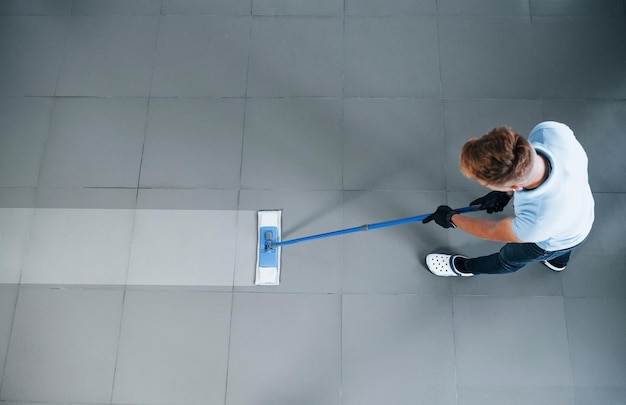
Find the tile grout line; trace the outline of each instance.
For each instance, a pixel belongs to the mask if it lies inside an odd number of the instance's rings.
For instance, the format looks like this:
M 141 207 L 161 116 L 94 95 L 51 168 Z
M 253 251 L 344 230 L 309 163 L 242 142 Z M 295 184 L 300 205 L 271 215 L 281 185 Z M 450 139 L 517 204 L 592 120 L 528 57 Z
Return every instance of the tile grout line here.
M 9 337 L 7 343 L 4 357 L 4 361 L 1 368 L 0 379 L 0 398 L 2 398 L 4 383 L 6 380 L 6 374 L 11 344 L 13 340 L 13 333 L 15 325 L 16 317 L 18 306 L 20 294 L 22 289 L 20 284 L 18 284 L 15 298 L 14 303 L 13 315 L 11 319 L 11 322 L 9 330 Z
M 129 245 L 124 287 L 124 295 L 126 290 L 125 287 L 127 286 L 130 273 L 132 258 L 132 250 L 136 227 L 137 217 L 137 212 L 139 208 L 139 193 L 141 189 L 141 176 L 146 142 L 148 137 L 150 118 L 150 112 L 152 101 L 152 87 L 154 79 L 154 74 L 156 66 L 156 62 L 159 38 L 161 26 L 161 18 L 160 15 L 157 19 L 157 27 L 155 36 L 151 75 L 145 114 L 145 120 L 143 138 L 138 170 L 137 180 L 135 192 L 135 199 Z
M 252 46 L 253 14 L 253 2 L 250 2 L 250 10 L 248 36 L 246 68 L 246 79 L 243 101 L 243 112 L 241 132 L 241 146 L 239 172 L 239 185 L 237 197 L 235 244 L 235 253 L 231 292 L 231 301 L 228 338 L 228 343 L 226 361 L 226 371 L 224 387 L 224 404 L 228 404 L 228 392 L 230 373 L 230 367 L 231 351 L 233 332 L 233 324 L 235 301 L 235 288 L 238 258 L 237 251 L 240 229 L 240 218 L 243 177 L 245 143 L 246 133 L 246 120 L 248 104 L 248 94 L 250 70 L 250 63 Z
M 62 57 L 58 65 L 56 75 L 56 79 L 52 97 L 56 99 L 58 89 L 61 79 L 63 68 L 66 64 L 67 58 L 69 54 L 69 50 L 67 49 L 69 40 L 72 21 L 72 11 L 71 9 L 69 15 L 63 16 L 67 20 L 65 28 L 65 32 L 63 40 Z M 71 8 L 73 8 L 73 0 L 72 2 Z
M 30 209 L 31 213 L 27 231 L 26 232 L 26 238 L 21 256 L 19 276 L 19 280 L 17 281 L 18 293 L 18 297 L 21 290 L 24 277 L 24 273 L 25 265 L 33 230 L 36 212 L 37 212 L 37 196 L 39 188 L 39 180 L 38 178 L 37 185 L 35 188 L 35 196 L 34 207 Z M 17 297 L 16 299 L 16 306 L 14 312 L 14 317 L 17 310 Z M 50 120 L 48 128 L 50 131 L 51 122 L 51 118 Z M 42 155 L 41 166 L 43 165 L 43 161 L 44 157 Z M 0 393 L 1 391 L 1 381 L 0 383 Z M 11 335 L 12 333 L 12 326 L 11 328 Z M 7 348 L 7 355 L 8 353 L 8 346 Z M 47 143 L 47 137 L 46 139 L 46 145 Z M 40 174 L 41 172 L 41 167 L 40 168 Z M 12 324 L 13 326 L 14 318 Z M 52 111 L 49 113 L 52 114 Z M 4 376 L 4 373 L 1 375 Z M 45 152 L 45 146 L 44 149 Z
M 23 282 L 25 262 L 32 233 L 35 217 L 36 210 L 39 179 L 35 188 L 35 196 L 34 207 L 30 209 L 31 213 L 23 251 L 21 256 L 19 277 L 16 288 L 16 296 L 14 302 L 13 314 L 11 320 L 4 359 L 4 363 L 2 365 L 2 371 L 0 375 L 0 398 L 2 398 L 4 383 L 6 380 L 6 374 L 8 363 L 8 359 L 13 338 L 13 333 L 17 315 L 19 299 L 22 292 L 22 282 Z M 48 134 L 50 130 L 52 110 L 54 103 L 53 99 L 50 109 L 50 118 L 48 126 Z M 40 170 L 41 174 L 41 166 L 43 166 L 43 161 L 44 157 L 42 155 Z M 47 143 L 48 136 L 46 136 L 46 145 Z
M 440 20 L 439 5 L 437 1 L 435 5 L 436 9 L 436 21 L 438 62 L 439 82 L 439 97 L 434 99 L 439 101 L 438 102 L 440 110 L 441 127 L 443 142 L 443 157 L 442 161 L 443 165 L 444 181 L 443 185 L 445 194 L 445 201 L 448 202 L 448 190 L 449 186 L 448 181 L 448 170 L 449 170 L 446 157 L 448 146 L 445 125 L 444 98 L 443 80 L 442 73 L 441 31 Z
M 120 348 L 122 333 L 124 317 L 126 301 L 126 296 L 127 292 L 125 288 L 122 292 L 122 301 L 120 318 L 118 326 L 117 346 L 115 356 L 115 361 L 113 370 L 113 374 L 111 384 L 111 390 L 110 399 L 111 403 L 114 403 L 114 398 L 115 388 L 117 376 L 117 371 L 119 362 L 120 352 Z
M 455 328 L 456 323 L 455 318 L 456 314 L 455 313 L 455 305 L 456 297 L 452 294 L 450 298 L 451 300 L 451 319 L 452 323 L 451 327 L 454 361 L 455 395 L 456 402 L 458 405 L 459 397 L 459 385 L 458 366 L 457 345 L 456 326 Z
M 542 120 L 544 119 L 543 108 L 544 110 L 544 97 L 541 84 L 541 74 L 539 66 L 537 62 L 539 59 L 539 49 L 540 47 L 537 40 L 537 32 L 533 13 L 532 8 L 532 0 L 528 0 L 529 19 L 530 27 L 531 41 L 532 51 L 532 55 L 534 62 L 534 79 L 536 87 L 536 97 L 533 99 L 539 102 L 540 111 Z
M 164 100 L 235 100 L 239 99 L 254 100 L 343 100 L 377 100 L 413 100 L 436 101 L 536 101 L 540 99 L 552 101 L 565 101 L 598 102 L 602 103 L 611 102 L 625 102 L 626 98 L 610 97 L 554 96 L 549 95 L 540 97 L 496 97 L 492 96 L 440 97 L 396 96 L 312 96 L 308 95 L 294 96 L 150 96 L 137 95 L 127 96 L 80 95 L 45 95 L 41 96 L 35 95 L 9 95 L 0 95 L 1 99 L 50 99 L 54 100 L 71 99 L 128 99 L 143 100 L 147 99 Z
M 441 128 L 443 140 L 443 161 L 445 200 L 448 204 L 449 182 L 449 169 L 446 158 L 448 147 L 447 134 L 445 126 L 444 95 L 442 71 L 442 53 L 440 17 L 439 2 L 437 1 L 435 5 L 436 9 L 437 38 L 438 50 L 439 86 L 439 104 L 440 110 Z M 455 320 L 455 296 L 452 286 L 450 286 L 451 319 L 452 347 L 454 359 L 454 375 L 455 403 L 459 404 L 459 390 L 458 367 Z M 449 234 L 446 239 L 449 241 Z
M 568 325 L 567 313 L 566 302 L 566 297 L 562 295 L 561 299 L 563 314 L 563 318 L 565 330 L 565 335 L 567 346 L 568 359 L 569 363 L 567 367 L 570 373 L 570 387 L 573 393 L 576 387 L 574 377 L 574 372 L 572 354 L 572 349 L 570 335 L 570 331 Z M 575 394 L 573 394 L 574 398 L 575 401 Z
M 345 218 L 344 214 L 345 206 L 345 165 L 346 143 L 345 119 L 346 99 L 346 94 L 345 87 L 347 51 L 346 40 L 346 8 L 347 10 L 346 0 L 343 0 L 342 31 L 342 79 L 341 102 L 341 160 L 341 220 L 343 225 Z M 339 256 L 341 273 L 339 289 L 339 299 L 340 303 L 339 314 L 339 399 L 339 405 L 343 405 L 344 383 L 343 379 L 344 373 L 344 341 L 343 337 L 344 325 L 344 318 L 343 314 L 344 302 L 344 271 L 345 267 L 344 252 L 344 239 L 340 236 L 339 245 Z
M 138 202 L 139 192 L 141 188 L 141 178 L 143 163 L 146 141 L 147 143 L 150 120 L 150 113 L 152 102 L 152 92 L 158 55 L 158 47 L 162 21 L 162 16 L 157 16 L 157 24 L 154 43 L 152 61 L 152 67 L 150 81 L 150 85 L 148 90 L 148 94 L 145 119 L 143 139 L 137 181 L 135 204 L 135 208 L 138 208 Z M 161 10 L 162 8 L 162 2 L 161 4 Z
M 339 405 L 343 404 L 343 392 L 344 384 L 343 380 L 344 370 L 344 338 L 343 334 L 344 330 L 344 296 L 342 293 L 339 297 L 339 370 Z
M 230 314 L 229 323 L 228 342 L 226 360 L 225 380 L 224 387 L 224 405 L 228 404 L 228 391 L 230 372 L 230 362 L 232 341 L 233 331 L 233 320 L 235 301 L 235 297 L 234 287 L 231 293 L 231 297 Z
M 241 192 L 243 188 L 244 153 L 245 149 L 246 131 L 246 121 L 248 106 L 248 102 L 249 98 L 248 94 L 250 71 L 250 64 L 252 45 L 253 38 L 252 35 L 254 17 L 252 14 L 253 10 L 252 9 L 253 5 L 251 1 L 250 11 L 248 35 L 246 71 L 245 87 L 243 97 L 244 106 L 243 107 L 241 147 L 239 171 L 239 182 L 237 208 L 239 211 L 241 202 Z
M 126 267 L 125 281 L 122 292 L 122 301 L 120 317 L 118 328 L 117 344 L 111 385 L 110 398 L 111 403 L 114 403 L 114 398 L 117 376 L 117 371 L 119 362 L 120 350 L 126 302 L 128 281 L 130 273 L 132 259 L 133 243 L 137 222 L 137 213 L 139 202 L 139 192 L 141 188 L 141 175 L 150 119 L 150 111 L 152 100 L 152 90 L 156 65 L 159 38 L 161 26 L 161 16 L 157 16 L 157 26 L 155 36 L 153 52 L 152 67 L 146 107 L 144 129 L 141 153 L 137 175 L 137 185 L 135 191 L 135 201 L 128 250 L 128 257 Z M 160 7 L 162 10 L 162 1 Z

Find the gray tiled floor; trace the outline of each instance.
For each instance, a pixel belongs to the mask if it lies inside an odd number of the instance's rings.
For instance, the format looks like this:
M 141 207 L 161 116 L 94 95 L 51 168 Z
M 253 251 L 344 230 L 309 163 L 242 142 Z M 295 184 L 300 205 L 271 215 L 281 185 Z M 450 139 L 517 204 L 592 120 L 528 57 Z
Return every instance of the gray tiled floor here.
M 481 404 L 626 404 L 626 230 L 626 51 L 626 3 L 622 0 L 315 0 L 0 0 L 0 402 L 4 404 L 209 404 L 214 405 Z M 513 275 L 462 279 L 439 279 L 426 271 L 422 258 L 436 249 L 474 255 L 494 252 L 500 245 L 434 226 L 410 225 L 283 247 L 281 286 L 261 288 L 253 286 L 257 209 L 283 209 L 283 239 L 426 213 L 443 202 L 459 208 L 486 191 L 458 172 L 458 152 L 464 141 L 498 125 L 509 125 L 525 135 L 542 119 L 568 123 L 587 150 L 597 219 L 586 246 L 576 251 L 567 270 L 559 275 L 534 264 Z
M 231 189 L 239 187 L 241 161 L 242 129 L 245 103 L 243 99 L 155 99 L 151 101 L 147 133 L 143 151 L 140 186 L 148 188 L 223 188 Z

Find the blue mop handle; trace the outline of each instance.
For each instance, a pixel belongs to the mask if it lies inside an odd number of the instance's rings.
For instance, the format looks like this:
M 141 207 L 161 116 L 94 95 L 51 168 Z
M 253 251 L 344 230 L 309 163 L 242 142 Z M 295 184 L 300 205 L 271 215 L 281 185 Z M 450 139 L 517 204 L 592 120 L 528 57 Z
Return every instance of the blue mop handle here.
M 426 214 L 422 215 L 410 217 L 401 219 L 371 224 L 366 224 L 361 226 L 320 234 L 284 241 L 276 242 L 271 244 L 270 248 L 294 244 L 307 241 L 312 240 L 358 232 L 378 229 L 392 226 L 405 224 L 422 221 L 432 214 Z M 454 211 L 460 214 L 478 210 L 479 205 L 453 209 Z

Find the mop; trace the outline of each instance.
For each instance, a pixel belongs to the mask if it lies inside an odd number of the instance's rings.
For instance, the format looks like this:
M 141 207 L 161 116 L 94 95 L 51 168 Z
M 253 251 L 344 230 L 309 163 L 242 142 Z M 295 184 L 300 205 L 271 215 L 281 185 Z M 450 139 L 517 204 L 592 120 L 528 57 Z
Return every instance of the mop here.
M 280 284 L 281 247 L 312 240 L 383 228 L 393 226 L 423 221 L 427 217 L 432 214 L 427 214 L 378 223 L 361 225 L 361 226 L 308 236 L 291 240 L 281 241 L 281 228 L 282 210 L 268 210 L 264 211 L 258 211 L 258 233 L 257 256 L 255 285 L 262 286 L 275 286 Z M 454 209 L 457 213 L 465 213 L 478 210 L 479 205 L 472 206 Z

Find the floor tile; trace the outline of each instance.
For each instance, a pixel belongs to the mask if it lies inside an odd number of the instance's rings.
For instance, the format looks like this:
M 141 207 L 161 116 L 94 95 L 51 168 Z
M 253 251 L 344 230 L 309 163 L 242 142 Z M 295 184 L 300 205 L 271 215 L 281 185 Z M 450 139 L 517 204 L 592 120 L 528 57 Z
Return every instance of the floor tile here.
M 18 288 L 15 284 L 10 286 L 4 285 L 0 285 L 0 368 L 0 381 L 2 380 L 10 339 L 13 324 L 18 292 Z
M 108 403 L 111 398 L 122 309 L 123 291 L 24 288 L 20 291 L 0 399 L 4 400 L 70 403 Z
M 626 218 L 626 194 L 594 194 L 596 205 L 596 218 L 592 230 L 586 243 L 575 251 L 567 268 L 567 272 L 563 273 L 564 295 L 571 297 L 626 297 L 626 276 L 624 270 L 624 265 L 626 258 L 623 249 L 623 242 L 626 237 L 623 225 L 614 218 Z
M 247 101 L 242 170 L 242 188 L 251 189 L 273 189 L 340 190 L 342 171 L 342 107 L 340 101 L 332 99 L 251 99 Z
M 626 165 L 622 151 L 626 149 L 626 139 L 623 135 L 623 129 L 626 125 L 626 101 L 580 100 L 545 100 L 542 105 L 543 114 L 546 118 L 563 122 L 572 128 L 576 137 L 586 150 L 589 161 L 589 181 L 594 192 L 626 192 Z
M 625 8 L 622 0 L 607 0 L 599 2 L 590 2 L 582 0 L 576 0 L 564 2 L 557 0 L 530 0 L 532 14 L 536 16 L 554 16 L 556 17 L 585 15 L 583 16 L 598 15 L 619 15 L 624 16 Z
M 566 306 L 567 324 L 570 347 L 573 377 L 576 389 L 576 404 L 622 403 L 626 395 L 626 352 L 623 343 L 626 339 L 626 300 L 609 298 L 568 298 L 565 302 Z
M 615 297 L 626 298 L 626 276 L 625 271 L 626 255 L 621 251 L 613 255 L 594 254 L 593 250 L 588 246 L 584 245 L 572 254 L 572 257 L 567 267 L 567 272 L 563 273 L 563 289 L 565 297 Z
M 471 190 L 477 195 L 467 202 L 486 194 L 489 190 L 463 176 L 460 171 L 459 156 L 463 144 L 471 138 L 479 138 L 494 127 L 503 126 L 511 127 L 516 132 L 526 137 L 535 126 L 542 121 L 541 104 L 538 100 L 520 100 L 516 99 L 496 100 L 479 99 L 479 100 L 443 100 L 444 122 L 444 128 L 446 140 L 446 154 L 447 188 L 451 190 Z
M 67 15 L 70 13 L 72 6 L 72 0 L 4 0 L 0 6 L 0 15 Z
M 277 286 L 259 288 L 254 285 L 255 279 L 256 261 L 258 238 L 257 230 L 258 218 L 257 210 L 245 210 L 239 209 L 237 213 L 237 234 L 234 283 L 234 291 L 274 292 Z M 280 280 L 282 287 L 277 288 L 284 288 L 286 282 L 285 277 L 285 273 L 282 273 Z M 281 269 L 284 267 L 281 261 Z
M 239 190 L 208 190 L 196 189 L 192 190 L 182 189 L 140 189 L 138 193 L 137 202 L 137 209 L 144 209 L 179 210 L 221 210 L 234 211 L 238 209 Z
M 252 0 L 213 0 L 209 2 L 202 0 L 162 0 L 162 14 L 167 15 L 185 14 L 194 15 L 200 15 L 204 14 L 213 15 L 250 15 L 251 6 Z
M 158 97 L 241 97 L 245 95 L 246 77 L 250 28 L 250 17 L 182 16 L 170 16 L 161 18 L 151 95 Z
M 393 0 L 382 3 L 374 0 L 345 0 L 346 15 L 355 16 L 390 16 L 407 15 L 411 16 L 424 15 L 428 15 L 432 16 L 437 14 L 437 0 L 422 1 L 408 0 Z
M 622 18 L 582 18 L 544 18 L 538 17 L 533 19 L 535 42 L 537 44 L 536 57 L 539 62 L 539 81 L 541 97 L 549 98 L 624 99 L 626 95 L 626 83 L 620 80 L 615 80 L 626 68 L 626 54 L 621 51 L 623 43 L 620 39 L 626 35 L 626 21 Z
M 424 259 L 431 250 L 444 244 L 446 240 L 446 230 L 432 224 L 428 225 L 414 223 L 373 230 L 343 237 L 343 291 L 349 293 L 421 293 L 446 294 L 450 293 L 448 281 L 433 275 L 426 269 Z M 344 200 L 344 227 L 348 228 L 421 215 L 430 212 L 444 200 L 443 192 L 346 192 Z
M 238 188 L 240 179 L 243 132 L 244 99 L 201 100 L 197 99 L 151 99 L 150 104 L 149 121 L 142 162 L 140 187 L 209 188 Z
M 152 16 L 75 16 L 70 21 L 66 43 L 66 51 L 60 72 L 56 95 L 61 96 L 117 96 L 121 97 L 140 96 L 147 97 L 150 93 L 150 89 L 158 24 L 158 17 Z
M 69 284 L 124 285 L 126 278 L 134 214 L 134 210 L 92 209 L 35 209 L 22 271 L 22 284 Z
M 143 142 L 146 124 L 147 100 L 143 99 L 99 98 L 59 98 L 55 100 L 51 128 L 41 171 L 40 186 L 67 187 L 137 187 Z
M 227 287 L 233 285 L 237 213 L 232 211 L 166 210 L 137 210 L 136 215 L 127 283 L 131 285 L 184 286 L 204 286 Z
M 439 22 L 439 32 L 441 55 L 441 79 L 443 96 L 449 98 L 534 98 L 538 96 L 537 70 L 535 62 L 531 20 L 524 17 L 477 17 L 440 17 Z
M 342 95 L 343 53 L 343 27 L 341 18 L 274 17 L 258 17 L 253 19 L 247 92 L 247 97 L 287 97 L 292 96 L 335 97 Z
M 38 181 L 41 162 L 43 158 L 44 149 L 50 120 L 50 114 L 52 107 L 52 100 L 48 98 L 0 98 L 0 186 L 36 187 Z
M 33 213 L 33 208 L 0 208 L 0 284 L 19 284 L 21 277 L 23 257 L 25 252 Z
M 2 401 L 3 405 L 38 405 L 42 403 L 40 402 L 20 401 Z M 89 405 L 91 404 L 85 403 L 73 403 L 73 405 Z M 55 405 L 64 405 L 62 404 L 58 404 L 48 403 L 46 404 Z
M 349 99 L 345 101 L 344 124 L 344 172 L 343 179 L 344 189 L 367 190 L 393 189 L 398 190 L 441 190 L 445 189 L 444 140 L 441 125 L 441 103 L 436 101 L 397 99 Z
M 342 344 L 342 404 L 414 404 L 417 398 L 423 403 L 456 405 L 456 385 L 455 376 L 452 307 L 451 297 L 441 296 L 388 295 L 345 295 L 343 301 Z
M 348 17 L 345 22 L 345 95 L 351 97 L 440 97 L 439 53 L 436 17 L 400 17 L 372 18 Z
M 558 297 L 454 297 L 455 339 L 459 404 L 526 404 L 531 403 L 572 404 L 572 382 L 563 299 Z
M 340 404 L 341 354 L 341 301 L 339 296 L 333 295 L 250 294 L 242 293 L 234 296 L 226 405 L 255 404 L 284 404 L 298 402 L 305 398 L 307 403 L 335 405 Z
M 77 15 L 159 15 L 161 10 L 161 0 L 111 0 L 104 2 L 97 0 L 73 0 L 72 7 L 72 14 Z
M 0 61 L 0 95 L 35 96 L 52 96 L 55 92 L 59 68 L 62 58 L 68 18 L 61 16 L 19 16 L 15 17 L 0 17 L 0 53 L 2 57 Z
M 0 187 L 0 208 L 34 208 L 36 205 L 36 199 L 37 189 L 33 187 Z
M 616 218 L 623 218 L 626 213 L 626 193 L 594 193 L 595 207 L 595 218 L 593 226 L 589 236 L 582 248 L 590 254 L 616 259 L 624 255 L 624 245 L 623 243 L 626 232 L 622 223 L 616 220 Z
M 475 16 L 480 15 L 487 16 L 528 16 L 530 12 L 528 1 L 477 0 L 437 0 L 437 8 L 439 15 L 454 15 Z
M 122 209 L 133 210 L 137 207 L 137 189 L 117 188 L 37 188 L 37 199 L 36 208 L 43 208 L 76 209 L 74 210 L 87 209 L 114 210 Z
M 342 216 L 342 193 L 338 191 L 256 191 L 244 190 L 241 194 L 238 230 L 238 248 L 235 286 L 240 290 L 260 292 L 337 293 L 341 291 L 341 276 L 342 272 L 341 259 L 341 238 L 337 237 L 315 240 L 284 246 L 281 250 L 281 282 L 279 287 L 263 288 L 255 287 L 245 288 L 253 285 L 256 265 L 257 227 L 257 210 L 282 210 L 282 241 L 334 231 L 340 227 Z
M 253 0 L 252 10 L 254 15 L 278 16 L 283 15 L 304 15 L 327 16 L 342 16 L 344 9 L 343 1 L 339 0 L 327 0 L 312 2 L 305 0 L 291 1 L 287 2 L 280 0 Z
M 152 291 L 127 291 L 124 302 L 124 313 L 122 322 L 113 396 L 113 403 L 162 404 L 182 403 L 189 404 L 224 404 L 226 385 L 232 294 L 215 293 Z

